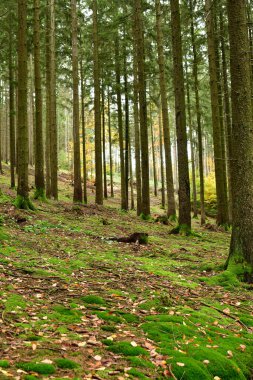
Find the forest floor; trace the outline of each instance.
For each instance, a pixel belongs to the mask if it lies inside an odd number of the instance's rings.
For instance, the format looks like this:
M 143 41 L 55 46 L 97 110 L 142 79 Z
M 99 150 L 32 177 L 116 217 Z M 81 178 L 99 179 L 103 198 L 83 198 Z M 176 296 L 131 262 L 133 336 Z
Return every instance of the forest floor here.
M 228 272 L 223 272 L 222 267 L 228 255 L 230 233 L 199 228 L 199 220 L 194 220 L 194 230 L 198 234 L 189 237 L 169 235 L 171 226 L 155 223 L 153 219 L 146 221 L 136 217 L 134 212 L 127 213 L 119 211 L 118 198 L 107 200 L 104 207 L 92 205 L 73 206 L 71 202 L 72 191 L 71 182 L 68 176 L 62 174 L 60 184 L 60 202 L 36 203 L 36 212 L 17 211 L 12 205 L 15 193 L 8 188 L 8 168 L 5 175 L 0 178 L 2 194 L 0 198 L 0 212 L 3 217 L 0 238 L 0 379 L 32 380 L 38 379 L 164 379 L 203 380 L 207 379 L 224 380 L 253 379 L 253 296 L 252 287 L 240 283 Z M 127 236 L 134 232 L 144 232 L 149 234 L 148 245 L 129 244 L 114 242 L 105 239 L 112 236 Z M 153 214 L 162 213 L 155 199 L 153 207 Z M 91 202 L 94 194 L 90 191 L 89 195 Z

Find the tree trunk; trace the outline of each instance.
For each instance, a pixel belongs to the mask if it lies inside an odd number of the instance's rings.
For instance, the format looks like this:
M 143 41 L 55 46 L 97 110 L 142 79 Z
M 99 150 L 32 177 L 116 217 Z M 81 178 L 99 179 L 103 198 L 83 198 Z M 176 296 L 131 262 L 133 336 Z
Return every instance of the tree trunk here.
M 135 31 L 136 31 L 135 38 L 137 50 L 138 64 L 138 77 L 139 99 L 140 130 L 141 134 L 141 152 L 142 194 L 142 213 L 146 216 L 150 215 L 150 203 L 149 180 L 149 160 L 148 137 L 147 108 L 146 93 L 146 86 L 145 63 L 145 50 L 144 37 L 143 14 L 143 4 L 142 0 L 136 0 L 134 9 L 136 26 Z
M 104 189 L 104 198 L 106 199 L 108 198 L 107 189 L 107 182 L 106 163 L 106 139 L 105 120 L 105 91 L 103 83 L 102 86 L 102 121 L 103 145 L 103 171 Z
M 47 0 L 46 13 L 46 39 L 45 43 L 46 45 L 46 138 L 45 149 L 46 183 L 46 197 L 49 198 L 51 197 L 51 162 L 50 158 L 51 150 L 50 127 L 51 104 L 50 99 L 50 92 L 51 76 L 50 53 L 50 17 L 49 0 Z
M 151 137 L 152 149 L 153 167 L 153 171 L 154 189 L 154 194 L 156 198 L 158 194 L 157 191 L 157 173 L 156 160 L 155 149 L 154 134 L 154 130 L 152 116 L 152 106 L 150 101 L 150 121 Z
M 136 181 L 137 203 L 137 213 L 138 217 L 141 213 L 142 207 L 142 190 L 141 161 L 140 138 L 139 110 L 139 106 L 138 83 L 138 72 L 137 53 L 137 49 L 135 37 L 136 33 L 136 23 L 134 18 L 133 29 L 133 46 L 134 44 L 133 53 L 133 72 L 134 78 L 133 101 L 134 122 L 135 154 L 135 167 Z
M 49 0 L 49 20 L 50 24 L 49 41 L 49 45 L 50 63 L 49 67 L 50 73 L 50 89 L 49 93 L 50 111 L 50 159 L 51 181 L 51 193 L 52 197 L 56 200 L 58 199 L 58 153 L 57 131 L 56 108 L 56 68 L 55 45 L 55 0 Z
M 253 156 L 253 139 L 252 130 L 253 116 L 251 98 L 250 55 L 249 42 L 247 32 L 246 5 L 245 0 L 227 0 L 229 27 L 231 70 L 232 108 L 232 149 L 233 153 L 232 170 L 233 212 L 233 228 L 229 258 L 227 264 L 228 268 L 240 275 L 248 282 L 253 282 L 253 195 L 252 191 L 253 183 L 253 172 L 252 168 Z
M 45 199 L 45 190 L 44 167 L 44 160 L 43 137 L 43 133 L 42 96 L 41 80 L 40 59 L 40 0 L 34 0 L 34 65 L 34 75 L 35 97 L 35 188 L 36 186 L 35 198 Z
M 9 118 L 10 140 L 10 160 L 11 182 L 11 188 L 15 188 L 15 167 L 16 163 L 15 132 L 15 91 L 14 84 L 13 61 L 13 35 L 12 24 L 13 26 L 12 19 L 13 15 L 11 9 L 9 11 L 9 69 Z M 1 166 L 0 171 L 1 173 Z
M 197 197 L 196 180 L 195 159 L 193 137 L 193 127 L 192 122 L 191 105 L 190 90 L 188 72 L 187 62 L 185 65 L 186 76 L 186 80 L 187 100 L 187 106 L 188 120 L 189 134 L 190 140 L 191 158 L 192 178 L 192 185 L 193 205 L 193 214 L 194 212 L 193 218 L 197 218 L 198 214 L 197 203 Z
M 159 114 L 159 134 L 160 152 L 160 159 L 161 177 L 161 194 L 162 208 L 165 208 L 165 192 L 164 173 L 163 148 L 163 144 L 162 125 L 162 117 L 160 108 L 160 106 L 158 110 Z
M 78 59 L 78 30 L 77 7 L 76 0 L 71 0 L 71 8 L 72 30 L 72 68 L 73 90 L 73 131 L 74 153 L 74 187 L 73 202 L 82 202 L 83 198 L 82 197 L 81 168 L 80 153 L 80 143 L 79 120 L 79 82 Z
M 81 106 L 82 126 L 82 138 L 83 142 L 82 146 L 83 162 L 83 192 L 84 202 L 86 205 L 88 201 L 87 196 L 87 172 L 86 151 L 86 139 L 85 118 L 85 103 L 84 105 L 85 99 L 85 91 L 83 73 L 83 63 L 81 58 L 80 65 L 80 69 L 81 75 L 80 73 L 81 81 Z
M 111 101 L 110 92 L 108 88 L 108 124 L 109 142 L 109 151 L 110 169 L 110 192 L 112 199 L 114 196 L 113 177 L 113 168 L 112 151 L 112 144 L 111 125 L 111 108 L 110 110 L 111 105 Z
M 215 51 L 216 51 L 215 45 L 214 26 L 214 3 L 210 0 L 206 0 L 206 10 L 207 14 L 206 21 L 207 32 L 208 46 L 209 68 L 210 83 L 211 101 L 212 114 L 213 136 L 215 163 L 216 192 L 217 194 L 217 224 L 228 224 L 228 214 L 227 195 L 224 191 L 224 177 L 222 157 L 221 132 L 220 123 L 219 107 L 218 88 L 218 79 L 216 61 Z
M 93 48 L 94 72 L 94 90 L 95 94 L 94 98 L 95 118 L 95 159 L 96 181 L 96 203 L 102 206 L 103 202 L 103 185 L 102 162 L 102 158 L 101 135 L 101 121 L 100 98 L 100 80 L 99 57 L 99 50 L 98 27 L 98 13 L 97 0 L 93 0 L 93 42 L 94 46 Z
M 232 135 L 231 114 L 230 99 L 228 79 L 227 72 L 227 62 L 225 42 L 225 38 L 224 34 L 225 32 L 224 27 L 223 14 L 221 9 L 220 14 L 220 32 L 221 46 L 222 68 L 223 85 L 224 93 L 224 101 L 225 121 L 225 125 L 226 147 L 227 162 L 228 184 L 228 208 L 229 224 L 232 224 L 232 195 L 231 172 L 232 147 Z
M 171 153 L 171 145 L 170 136 L 169 121 L 168 104 L 166 86 L 165 61 L 164 53 L 162 25 L 161 10 L 160 0 L 156 0 L 156 29 L 157 37 L 158 59 L 159 69 L 160 89 L 162 109 L 163 133 L 164 137 L 165 159 L 166 178 L 167 196 L 167 213 L 168 217 L 176 215 L 176 210 L 174 192 L 173 175 Z
M 125 187 L 125 173 L 124 152 L 123 129 L 123 120 L 122 109 L 121 88 L 121 84 L 120 77 L 121 79 L 120 66 L 120 58 L 119 39 L 117 35 L 115 42 L 115 63 L 116 85 L 117 100 L 118 116 L 118 129 L 119 137 L 120 159 L 120 164 L 121 186 L 121 209 L 123 210 L 127 210 L 126 194 Z
M 191 229 L 191 213 L 190 190 L 189 171 L 188 164 L 187 143 L 186 124 L 185 101 L 184 78 L 183 67 L 182 50 L 181 27 L 179 4 L 179 0 L 171 0 L 172 32 L 172 43 L 173 65 L 175 99 L 176 126 L 177 136 L 178 158 L 179 193 L 179 227 L 183 229 L 184 232 L 188 233 Z
M 27 53 L 27 4 L 26 0 L 18 0 L 18 144 L 19 148 L 18 150 L 19 158 L 18 162 L 19 166 L 18 173 L 18 182 L 17 197 L 15 203 L 18 208 L 31 209 L 33 208 L 29 198 L 28 170 L 29 150 L 27 115 L 27 86 L 28 82 Z
M 194 15 L 194 11 L 193 7 L 192 0 L 190 0 L 191 22 L 191 37 L 193 56 L 193 72 L 194 82 L 195 102 L 197 122 L 198 147 L 199 166 L 200 188 L 200 194 L 201 216 L 201 225 L 205 224 L 205 198 L 204 191 L 205 193 L 204 184 L 204 175 L 203 152 L 202 130 L 201 115 L 200 105 L 199 90 L 198 67 L 198 57 L 195 38 Z

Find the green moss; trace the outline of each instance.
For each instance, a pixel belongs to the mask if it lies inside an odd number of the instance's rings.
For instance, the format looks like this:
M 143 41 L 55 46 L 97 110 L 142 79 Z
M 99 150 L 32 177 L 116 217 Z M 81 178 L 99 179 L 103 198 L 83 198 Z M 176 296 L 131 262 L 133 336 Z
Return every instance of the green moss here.
M 121 354 L 125 356 L 137 356 L 142 355 L 147 356 L 148 354 L 148 352 L 140 346 L 134 347 L 128 342 L 117 342 L 119 343 L 115 343 L 107 348 L 109 349 L 109 350 L 117 354 Z
M 136 379 L 136 378 L 146 380 L 150 379 L 148 378 L 150 377 L 146 377 L 142 372 L 136 370 L 136 369 L 132 369 L 127 372 L 127 373 L 132 376 Z
M 19 209 L 27 210 L 31 210 L 33 211 L 35 210 L 35 206 L 34 206 L 29 198 L 30 197 L 26 198 L 22 196 L 18 195 L 15 200 L 14 202 L 14 206 Z
M 59 358 L 61 359 L 56 359 L 55 362 L 57 366 L 58 367 L 62 369 L 74 369 L 79 367 L 79 364 L 69 359 Z
M 117 330 L 115 326 L 111 325 L 103 325 L 101 328 L 102 330 L 110 332 L 116 332 Z
M 219 376 L 223 380 L 244 380 L 246 379 L 242 372 L 235 362 L 231 359 L 229 359 L 225 356 L 217 352 L 212 349 L 208 349 L 203 347 L 199 348 L 191 348 L 190 346 L 189 352 L 194 359 L 199 361 L 208 360 L 210 361 L 207 367 L 209 372 L 214 376 Z
M 125 322 L 132 323 L 138 323 L 139 321 L 139 317 L 133 314 L 129 313 L 120 313 L 120 315 L 127 321 Z
M 120 317 L 113 314 L 109 314 L 108 312 L 96 311 L 95 313 L 99 318 L 104 320 L 107 321 L 111 321 L 117 323 L 121 323 L 122 321 L 122 319 Z
M 10 366 L 9 361 L 5 360 L 0 360 L 0 367 L 3 368 L 9 368 Z
M 12 294 L 14 295 L 9 296 L 6 301 L 5 304 L 5 308 L 6 312 L 10 312 L 12 311 L 18 307 L 21 309 L 25 309 L 27 305 L 25 300 L 24 300 L 22 296 L 16 294 Z
M 102 343 L 107 346 L 112 346 L 114 343 L 115 342 L 109 339 L 105 339 L 101 341 L 103 342 Z
M 224 288 L 231 289 L 236 288 L 240 286 L 240 282 L 237 277 L 236 274 L 228 270 L 223 272 L 222 273 L 212 277 L 206 278 L 202 278 L 202 280 L 203 280 L 210 285 L 219 286 L 223 286 Z
M 38 377 L 37 377 L 33 375 L 25 375 L 24 380 L 38 380 Z
M 98 296 L 94 295 L 86 295 L 88 296 L 81 297 L 81 300 L 86 303 L 89 304 L 101 305 L 105 305 L 106 303 L 104 299 Z
M 39 374 L 43 374 L 47 375 L 50 374 L 54 374 L 55 372 L 56 371 L 54 366 L 50 364 L 27 362 L 29 363 L 19 363 L 17 364 L 17 368 L 21 369 L 27 372 L 35 372 Z
M 34 195 L 34 199 L 37 200 L 44 202 L 48 201 L 47 200 L 46 196 L 45 189 L 41 188 L 37 188 L 35 191 Z
M 128 357 L 128 359 L 133 366 L 143 368 L 155 368 L 155 365 L 151 362 L 144 359 L 140 358 L 136 356 L 132 356 L 134 357 Z
M 199 362 L 196 360 L 183 356 L 175 358 L 171 357 L 170 357 L 168 361 L 168 364 L 170 364 L 172 369 L 173 373 L 177 379 L 194 380 L 198 379 L 205 380 L 212 380 L 213 378 L 214 377 L 209 374 L 208 368 L 207 370 L 203 363 Z M 176 363 L 179 363 L 184 365 L 185 366 L 181 366 Z
M 50 319 L 60 321 L 66 323 L 76 323 L 80 322 L 82 313 L 78 310 L 72 309 L 67 308 L 61 305 L 57 305 L 53 307 L 54 312 L 48 315 L 48 316 Z

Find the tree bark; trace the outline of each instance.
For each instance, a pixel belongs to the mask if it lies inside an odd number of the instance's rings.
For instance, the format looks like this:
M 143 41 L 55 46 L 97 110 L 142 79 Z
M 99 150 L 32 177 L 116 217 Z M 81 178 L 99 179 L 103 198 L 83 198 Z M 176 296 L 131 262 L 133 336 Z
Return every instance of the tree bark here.
M 142 189 L 142 207 L 141 212 L 146 216 L 150 215 L 150 203 L 149 180 L 149 161 L 148 138 L 147 108 L 146 93 L 146 85 L 145 62 L 144 30 L 143 21 L 143 5 L 142 0 L 136 0 L 134 9 L 136 26 L 135 31 L 136 31 L 135 38 L 137 50 L 138 64 L 138 78 L 139 100 L 140 131 L 141 139 L 141 147 Z
M 79 114 L 79 82 L 78 59 L 78 30 L 77 7 L 76 0 L 71 0 L 71 10 L 72 32 L 72 69 L 73 91 L 73 131 L 74 153 L 74 187 L 73 202 L 82 202 L 83 199 L 82 194 L 81 171 L 80 149 Z
M 162 109 L 163 133 L 164 137 L 165 159 L 166 180 L 167 194 L 167 213 L 168 217 L 175 216 L 176 210 L 174 192 L 173 175 L 171 153 L 171 145 L 170 136 L 169 121 L 168 104 L 166 86 L 165 59 L 164 55 L 162 26 L 161 7 L 160 0 L 156 0 L 156 27 L 157 39 L 158 57 L 159 71 L 160 89 Z
M 179 226 L 183 228 L 184 232 L 188 233 L 191 229 L 191 213 L 190 190 L 189 171 L 188 164 L 187 143 L 186 124 L 185 101 L 184 78 L 183 67 L 182 50 L 181 27 L 179 4 L 179 0 L 171 0 L 172 34 L 172 44 L 173 66 L 175 100 L 176 126 L 177 136 L 178 158 L 179 195 Z
M 252 166 L 253 160 L 253 137 L 252 130 L 253 116 L 251 99 L 250 56 L 249 42 L 247 31 L 246 5 L 245 0 L 227 0 L 230 47 L 231 71 L 232 107 L 232 150 L 233 154 L 232 167 L 233 215 L 233 227 L 229 259 L 227 263 L 228 269 L 234 270 L 238 274 L 242 276 L 244 280 L 253 283 L 253 195 L 252 191 L 253 183 L 253 170 Z
M 35 188 L 36 186 L 35 198 L 44 199 L 45 195 L 44 163 L 43 135 L 43 119 L 42 112 L 43 112 L 41 79 L 40 58 L 40 0 L 34 0 L 34 65 L 34 76 L 35 98 Z
M 208 46 L 209 68 L 211 100 L 212 115 L 213 137 L 215 164 L 216 194 L 217 192 L 217 225 L 228 224 L 228 214 L 227 195 L 224 190 L 224 174 L 223 170 L 221 136 L 220 120 L 219 109 L 218 86 L 218 79 L 216 61 L 215 51 L 216 51 L 215 45 L 214 26 L 214 3 L 210 0 L 206 0 L 206 11 L 207 15 L 206 20 L 207 34 Z
M 99 56 L 99 50 L 98 27 L 98 11 L 97 0 L 93 0 L 93 42 L 94 46 L 93 48 L 94 72 L 94 89 L 95 95 L 94 99 L 95 117 L 95 159 L 96 181 L 96 203 L 102 205 L 103 203 L 103 187 L 102 162 L 101 131 L 101 120 L 100 97 L 100 79 Z

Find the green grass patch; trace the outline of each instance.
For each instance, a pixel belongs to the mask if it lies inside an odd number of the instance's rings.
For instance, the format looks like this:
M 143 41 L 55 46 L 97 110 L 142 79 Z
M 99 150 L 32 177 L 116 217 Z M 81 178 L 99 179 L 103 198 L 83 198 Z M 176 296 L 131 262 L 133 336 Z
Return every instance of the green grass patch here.
M 6 312 L 10 312 L 16 309 L 17 308 L 24 310 L 26 308 L 27 304 L 23 297 L 19 295 L 15 294 L 12 294 L 14 295 L 9 296 L 6 301 L 5 304 L 5 308 Z

